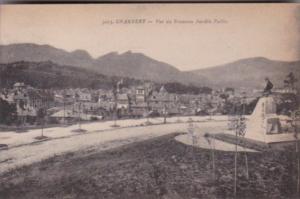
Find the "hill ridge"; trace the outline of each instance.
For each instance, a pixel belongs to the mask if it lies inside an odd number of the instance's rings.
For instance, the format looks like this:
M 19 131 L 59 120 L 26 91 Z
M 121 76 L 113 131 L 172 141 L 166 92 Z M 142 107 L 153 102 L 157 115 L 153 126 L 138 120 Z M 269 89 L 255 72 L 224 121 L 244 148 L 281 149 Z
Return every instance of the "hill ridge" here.
M 231 87 L 262 88 L 263 80 L 267 75 L 278 87 L 281 84 L 287 73 L 294 72 L 296 77 L 300 77 L 300 60 L 292 61 L 282 61 L 274 60 L 264 57 L 253 57 L 241 59 L 235 61 L 206 68 L 188 71 L 182 71 L 175 67 L 165 62 L 157 60 L 142 53 L 136 52 L 129 50 L 125 52 L 121 53 L 115 51 L 93 58 L 87 51 L 79 49 L 69 52 L 63 49 L 60 49 L 47 44 L 20 43 L 22 44 L 16 44 L 0 45 L 0 63 L 11 63 L 19 61 L 38 62 L 48 61 L 49 60 L 57 64 L 77 67 L 108 76 L 120 76 L 142 80 L 148 80 L 160 83 L 173 82 L 179 82 L 185 84 L 192 84 L 198 86 L 223 87 Z

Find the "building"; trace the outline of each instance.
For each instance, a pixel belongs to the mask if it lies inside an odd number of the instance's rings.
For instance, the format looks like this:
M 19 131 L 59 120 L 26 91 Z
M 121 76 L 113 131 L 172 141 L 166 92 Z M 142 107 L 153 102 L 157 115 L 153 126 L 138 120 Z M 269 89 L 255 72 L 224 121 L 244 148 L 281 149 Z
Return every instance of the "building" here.
M 159 92 L 156 91 L 152 92 L 147 101 L 150 110 L 153 111 L 157 112 L 161 115 L 165 114 L 166 112 L 170 115 L 175 115 L 179 114 L 180 110 L 180 105 L 178 100 L 178 96 L 176 94 L 172 94 L 168 93 L 164 87 L 162 86 L 159 91 Z
M 146 89 L 144 87 L 140 86 L 136 88 L 135 93 L 135 100 L 136 104 L 140 103 L 144 103 L 146 100 Z
M 91 93 L 87 91 L 80 90 L 75 93 L 75 97 L 76 101 L 87 102 L 91 102 L 92 100 L 92 95 Z
M 123 93 L 124 94 L 117 94 L 117 109 L 127 109 L 128 111 L 130 104 L 129 96 L 127 94 Z

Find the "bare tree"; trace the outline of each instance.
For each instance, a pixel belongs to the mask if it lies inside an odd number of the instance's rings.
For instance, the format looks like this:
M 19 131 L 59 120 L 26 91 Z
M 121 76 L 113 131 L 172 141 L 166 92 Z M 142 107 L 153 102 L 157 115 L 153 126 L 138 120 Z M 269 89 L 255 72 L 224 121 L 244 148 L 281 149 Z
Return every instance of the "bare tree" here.
M 82 105 L 80 101 L 78 104 L 78 125 L 80 131 L 81 129 L 81 107 Z
M 77 94 L 75 95 L 77 106 L 78 104 L 78 110 L 77 114 L 78 113 L 77 115 L 78 129 L 76 130 L 73 131 L 76 132 L 82 133 L 87 131 L 83 129 L 82 130 L 81 119 L 82 104 L 79 98 L 79 95 Z
M 242 114 L 240 115 L 239 124 L 239 136 L 244 137 L 246 132 L 246 125 L 245 110 L 246 102 L 246 98 L 245 93 L 242 100 Z M 248 163 L 248 159 L 246 149 L 247 148 L 243 147 L 245 160 L 246 172 L 246 178 L 249 179 L 249 174 Z
M 65 126 L 66 122 L 65 120 L 66 120 L 65 114 L 66 116 L 66 92 L 67 91 L 63 90 L 63 122 Z
M 165 105 L 164 104 L 163 113 L 164 119 L 163 123 L 166 124 L 167 122 L 167 114 L 168 114 L 167 110 L 167 106 Z
M 115 84 L 114 83 L 113 90 L 114 105 L 113 108 L 113 115 L 114 125 L 113 123 L 112 127 L 119 127 L 118 123 L 117 125 L 118 114 L 118 110 L 117 105 L 118 95 L 120 91 L 120 89 L 123 84 L 123 79 L 122 79 L 119 81 Z
M 196 146 L 196 140 L 197 142 L 195 132 L 195 127 L 193 123 L 193 120 L 190 118 L 189 117 L 188 124 L 188 133 L 191 138 L 192 146 L 192 153 L 194 163 L 195 161 L 194 147 Z
M 37 113 L 37 117 L 41 126 L 41 135 L 36 138 L 39 139 L 43 139 L 47 137 L 45 136 L 44 135 L 44 129 L 45 119 L 47 112 L 46 114 L 46 109 L 43 107 L 42 107 L 38 109 Z
M 292 116 L 293 122 L 294 133 L 295 141 L 295 151 L 297 158 L 297 184 L 296 191 L 297 189 L 297 194 L 299 197 L 300 187 L 300 165 L 299 148 L 299 144 L 298 131 L 297 126 L 299 125 L 298 123 L 300 119 L 300 111 L 298 110 L 293 112 L 293 118 Z
M 206 134 L 205 132 L 204 137 L 208 143 L 210 147 L 211 151 L 210 149 L 211 153 L 211 166 L 212 168 L 213 177 L 214 181 L 216 178 L 215 169 L 216 171 L 215 162 L 215 139 L 211 134 L 207 133 Z M 210 138 L 213 137 L 212 139 Z
M 238 129 L 236 124 L 235 133 L 235 151 L 234 166 L 234 196 L 236 199 L 237 191 L 237 154 L 238 156 L 237 151 L 238 133 Z
M 146 99 L 147 109 L 147 113 L 146 117 L 147 119 L 146 124 L 148 125 L 152 123 L 149 121 L 150 115 L 150 109 L 151 111 L 150 102 L 150 98 L 153 92 L 153 87 L 151 86 L 153 85 L 149 86 L 147 91 L 145 101 Z

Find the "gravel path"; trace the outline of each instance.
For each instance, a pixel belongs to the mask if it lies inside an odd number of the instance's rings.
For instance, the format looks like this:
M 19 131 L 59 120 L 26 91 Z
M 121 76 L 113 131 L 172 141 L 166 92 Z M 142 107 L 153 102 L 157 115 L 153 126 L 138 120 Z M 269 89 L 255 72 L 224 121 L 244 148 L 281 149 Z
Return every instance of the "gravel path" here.
M 0 174 L 14 168 L 30 164 L 57 155 L 72 151 L 76 151 L 92 147 L 98 147 L 104 150 L 110 148 L 122 145 L 125 143 L 144 140 L 155 137 L 175 132 L 186 132 L 187 124 L 183 122 L 188 120 L 188 117 L 179 118 L 183 123 L 176 123 L 178 118 L 168 118 L 168 124 L 161 124 L 163 120 L 162 118 L 157 118 L 149 120 L 155 125 L 145 126 L 146 119 L 136 120 L 126 120 L 118 121 L 119 128 L 110 127 L 114 122 L 101 122 L 81 125 L 87 131 L 84 133 L 71 132 L 79 127 L 75 125 L 66 128 L 60 127 L 50 128 L 45 130 L 44 135 L 50 138 L 48 140 L 40 141 L 34 140 L 35 137 L 40 135 L 40 130 L 33 130 L 20 134 L 21 133 L 6 132 L 0 133 L 0 140 L 9 146 L 7 150 L 0 150 Z M 225 118 L 217 118 L 213 121 L 207 122 L 207 118 L 203 117 L 194 117 L 193 120 L 209 126 L 223 126 L 227 123 L 221 121 Z

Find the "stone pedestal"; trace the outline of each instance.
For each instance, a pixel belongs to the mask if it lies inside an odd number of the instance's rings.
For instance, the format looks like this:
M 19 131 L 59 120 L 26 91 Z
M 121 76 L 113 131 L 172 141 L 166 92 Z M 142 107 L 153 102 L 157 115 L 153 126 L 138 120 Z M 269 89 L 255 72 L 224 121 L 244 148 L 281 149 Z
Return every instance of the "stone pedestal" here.
M 252 114 L 247 122 L 245 137 L 251 139 L 256 140 L 267 143 L 276 142 L 289 141 L 293 140 L 293 133 L 291 132 L 287 133 L 283 133 L 281 129 L 280 116 L 276 114 L 276 104 L 273 96 L 267 96 L 265 97 L 261 97 L 258 102 Z

